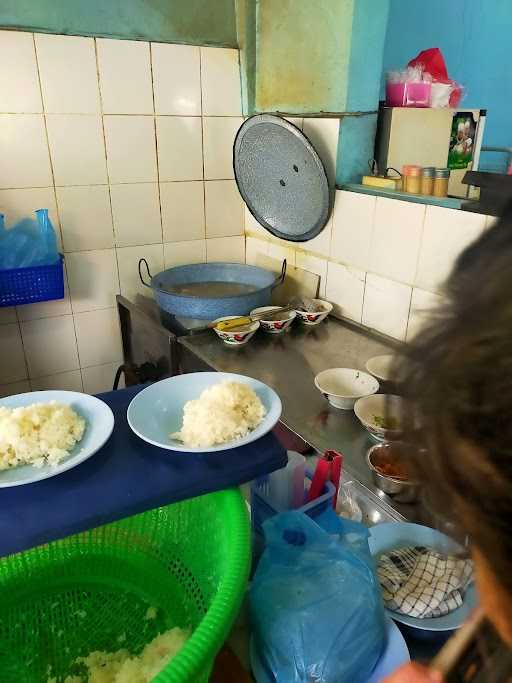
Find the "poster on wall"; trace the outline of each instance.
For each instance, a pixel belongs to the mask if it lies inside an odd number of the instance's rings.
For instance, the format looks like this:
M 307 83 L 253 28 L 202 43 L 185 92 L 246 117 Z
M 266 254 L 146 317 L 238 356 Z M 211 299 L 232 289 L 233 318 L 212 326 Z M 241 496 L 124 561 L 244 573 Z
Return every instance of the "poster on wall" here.
M 465 169 L 471 166 L 473 155 L 477 122 L 472 112 L 456 112 L 453 117 L 450 139 L 450 145 L 448 159 L 448 168 L 452 169 Z

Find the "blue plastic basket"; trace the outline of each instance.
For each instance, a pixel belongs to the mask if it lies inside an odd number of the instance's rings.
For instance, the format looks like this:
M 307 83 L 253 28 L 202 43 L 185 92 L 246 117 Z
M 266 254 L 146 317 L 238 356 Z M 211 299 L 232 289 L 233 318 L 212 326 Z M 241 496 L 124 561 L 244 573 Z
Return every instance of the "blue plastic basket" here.
M 279 513 L 284 511 L 277 508 L 270 503 L 265 494 L 266 477 L 261 477 L 252 482 L 251 487 L 251 516 L 253 540 L 253 559 L 257 560 L 263 552 L 264 546 L 264 537 L 263 524 L 266 520 Z M 332 482 L 327 481 L 321 496 L 310 502 L 306 502 L 297 510 L 303 512 L 313 519 L 313 520 L 327 510 L 333 508 L 333 499 L 336 494 L 336 488 Z M 304 500 L 306 500 L 313 474 L 310 470 L 306 470 L 305 475 L 305 481 Z
M 55 264 L 11 269 L 0 270 L 0 307 L 19 305 L 64 298 L 64 285 L 63 258 L 61 254 L 59 259 Z

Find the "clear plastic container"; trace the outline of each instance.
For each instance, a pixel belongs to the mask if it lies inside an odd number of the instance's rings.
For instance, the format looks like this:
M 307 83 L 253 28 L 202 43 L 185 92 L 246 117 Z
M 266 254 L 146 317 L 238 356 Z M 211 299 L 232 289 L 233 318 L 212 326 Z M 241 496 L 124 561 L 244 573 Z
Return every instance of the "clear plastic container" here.
M 272 504 L 268 498 L 268 475 L 251 482 L 251 514 L 253 537 L 253 556 L 255 560 L 259 559 L 265 546 L 263 524 L 269 518 L 284 511 Z M 327 481 L 321 496 L 310 502 L 307 502 L 309 487 L 313 478 L 313 472 L 306 469 L 304 481 L 303 500 L 303 505 L 297 509 L 314 519 L 326 511 L 333 508 L 333 500 L 336 494 L 336 488 L 332 482 Z

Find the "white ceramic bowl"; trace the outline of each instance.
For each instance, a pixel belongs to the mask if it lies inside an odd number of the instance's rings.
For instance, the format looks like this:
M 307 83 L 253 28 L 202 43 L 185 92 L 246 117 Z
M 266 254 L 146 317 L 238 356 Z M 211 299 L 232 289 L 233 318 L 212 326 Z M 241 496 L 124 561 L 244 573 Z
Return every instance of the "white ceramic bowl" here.
M 240 329 L 236 328 L 232 330 L 219 330 L 214 327 L 213 330 L 224 343 L 230 346 L 241 346 L 248 343 L 260 326 L 258 320 L 245 325 Z M 241 316 L 225 316 L 214 321 L 214 323 L 224 320 L 239 318 Z
M 354 406 L 354 411 L 361 424 L 365 427 L 372 437 L 378 440 L 392 441 L 401 439 L 403 431 L 400 424 L 401 414 L 401 406 L 402 400 L 400 396 L 379 394 L 365 397 L 357 400 Z M 390 419 L 397 423 L 392 429 L 387 428 L 383 423 L 386 419 Z
M 354 406 L 355 402 L 362 397 L 377 393 L 379 388 L 379 384 L 377 380 L 369 374 L 355 369 L 345 368 L 332 368 L 319 373 L 315 378 L 315 385 L 333 407 L 347 410 L 351 410 Z
M 281 313 L 283 314 L 276 320 L 270 320 L 260 319 L 259 321 L 262 329 L 267 332 L 277 334 L 284 332 L 292 323 L 296 316 L 296 312 L 292 310 Z M 268 306 L 257 308 L 251 311 L 250 315 L 273 311 L 279 309 L 279 306 Z
M 392 370 L 395 359 L 395 355 L 390 354 L 373 357 L 366 362 L 366 369 L 368 372 L 379 380 L 386 382 L 393 380 Z
M 317 306 L 319 310 L 314 312 L 309 312 L 297 309 L 295 311 L 300 321 L 305 324 L 310 326 L 317 325 L 323 321 L 329 314 L 332 311 L 333 305 L 329 302 L 318 299 L 311 299 Z

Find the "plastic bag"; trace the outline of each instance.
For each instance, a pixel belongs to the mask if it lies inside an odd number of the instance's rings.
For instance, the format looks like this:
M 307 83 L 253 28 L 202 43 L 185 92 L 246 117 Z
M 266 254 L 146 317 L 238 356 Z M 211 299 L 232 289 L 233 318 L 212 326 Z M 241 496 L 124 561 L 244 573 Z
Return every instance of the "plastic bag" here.
M 36 211 L 36 215 L 39 227 L 39 232 L 42 239 L 42 245 L 39 265 L 55 263 L 59 257 L 57 246 L 57 241 L 55 232 L 53 226 L 49 217 L 47 209 L 40 209 Z
M 386 74 L 386 102 L 387 106 L 408 107 L 448 107 L 457 108 L 465 93 L 464 88 L 454 80 L 449 78 L 444 58 L 439 48 L 430 48 L 420 52 L 414 59 L 410 60 L 406 68 L 399 70 L 391 71 Z
M 443 107 L 448 107 L 457 108 L 459 105 L 465 93 L 464 89 L 459 83 L 454 80 L 449 78 L 444 57 L 439 48 L 430 48 L 420 52 L 417 56 L 408 63 L 408 67 L 413 68 L 419 68 L 423 70 L 425 74 L 429 74 L 432 80 L 431 106 L 436 108 Z
M 362 511 L 356 499 L 356 495 L 354 489 L 355 486 L 353 481 L 347 481 L 340 486 L 336 505 L 336 513 L 339 515 L 357 522 L 361 522 L 362 518 Z
M 10 269 L 33 266 L 54 264 L 59 259 L 56 236 L 46 209 L 40 209 L 36 212 L 36 221 L 29 218 L 24 219 L 7 231 L 2 220 L 0 226 L 0 269 Z
M 343 533 L 339 536 L 329 535 L 303 513 L 293 511 L 278 515 L 268 520 L 264 525 L 267 546 L 260 560 L 250 591 L 250 604 L 254 643 L 259 659 L 279 683 L 366 683 L 385 647 L 385 622 L 379 586 L 368 547 L 368 530 L 360 524 L 346 520 L 339 520 Z

